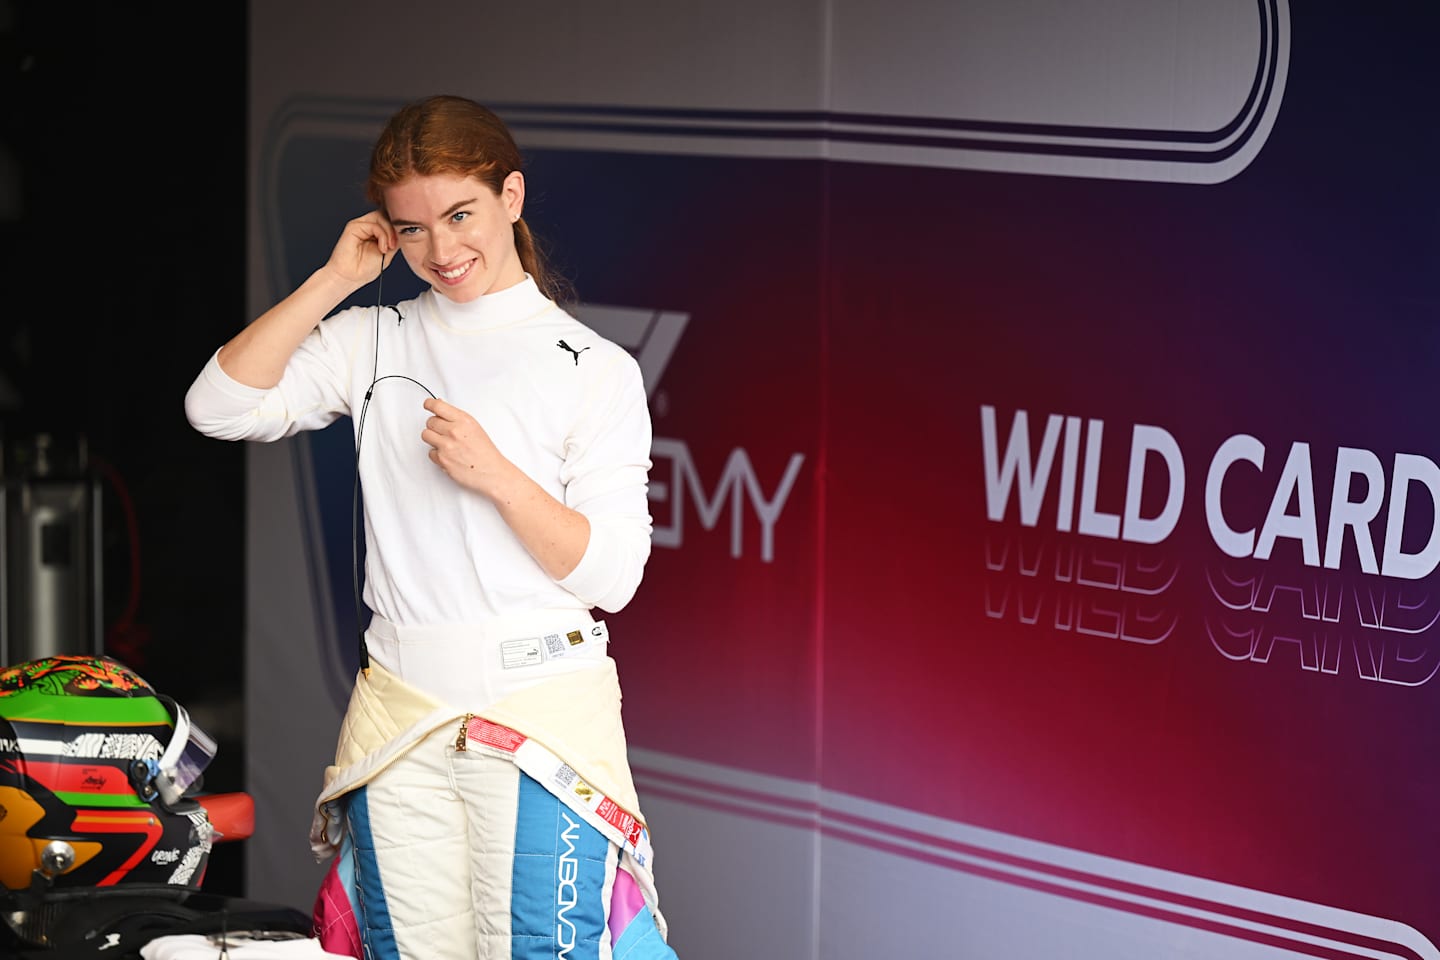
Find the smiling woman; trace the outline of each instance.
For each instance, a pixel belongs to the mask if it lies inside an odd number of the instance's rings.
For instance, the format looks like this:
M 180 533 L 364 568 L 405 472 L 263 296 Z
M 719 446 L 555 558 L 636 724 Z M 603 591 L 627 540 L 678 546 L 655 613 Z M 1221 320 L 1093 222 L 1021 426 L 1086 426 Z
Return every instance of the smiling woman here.
M 409 219 L 412 214 L 434 213 L 434 204 L 448 198 L 454 205 L 442 205 L 437 220 L 447 220 L 464 212 L 457 224 L 470 219 L 473 212 L 499 214 L 486 225 L 495 228 L 485 234 L 496 244 L 492 252 L 505 258 L 504 223 L 512 224 L 510 245 L 524 272 L 530 274 L 543 295 L 562 303 L 572 294 L 567 284 L 549 268 L 523 216 L 525 189 L 520 152 L 500 118 L 487 108 L 463 97 L 434 97 L 405 107 L 393 117 L 374 147 L 366 196 L 400 229 L 401 238 L 422 235 L 427 224 Z M 411 268 L 424 279 L 433 278 L 415 262 L 408 245 L 402 249 Z M 463 204 L 490 200 L 486 211 L 461 211 Z M 524 278 L 506 274 L 514 283 Z
M 473 177 L 452 174 L 416 175 L 384 190 L 384 207 L 399 240 L 401 253 L 416 275 L 428 280 L 454 302 L 465 302 L 515 285 L 526 278 L 513 238 L 513 224 L 518 222 L 524 199 L 524 176 L 518 170 L 507 176 L 497 194 Z
M 290 295 L 221 347 L 192 385 L 185 404 L 192 424 L 212 437 L 271 441 L 350 416 L 367 428 L 356 458 L 365 493 L 366 569 L 364 600 L 373 613 L 334 766 L 328 770 L 311 837 L 317 856 L 337 856 L 317 913 L 326 947 L 380 958 L 508 956 L 671 958 L 650 869 L 651 845 L 630 776 L 620 715 L 620 691 L 605 624 L 590 616 L 594 606 L 613 613 L 631 601 L 649 554 L 651 529 L 646 490 L 652 430 L 638 366 L 626 352 L 577 322 L 558 305 L 566 286 L 547 269 L 524 222 L 525 180 L 515 143 L 495 113 L 466 99 L 437 96 L 406 107 L 392 118 L 374 147 L 367 193 L 378 208 L 347 223 L 327 262 Z M 397 251 L 430 289 L 395 308 L 399 324 L 379 324 L 379 307 L 328 312 L 383 271 Z M 404 381 L 424 385 L 428 398 L 405 392 Z

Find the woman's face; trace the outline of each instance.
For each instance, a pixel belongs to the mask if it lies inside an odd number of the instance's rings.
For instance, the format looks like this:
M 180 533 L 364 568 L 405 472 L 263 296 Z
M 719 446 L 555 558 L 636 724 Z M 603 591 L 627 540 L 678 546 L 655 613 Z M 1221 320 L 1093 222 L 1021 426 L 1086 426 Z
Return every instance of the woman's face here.
M 513 286 L 525 278 L 514 241 L 513 224 L 522 212 L 524 196 L 523 175 L 517 171 L 507 176 L 498 195 L 477 178 L 448 174 L 413 176 L 384 191 L 387 215 L 397 234 L 403 256 L 414 273 L 451 301 L 461 303 Z

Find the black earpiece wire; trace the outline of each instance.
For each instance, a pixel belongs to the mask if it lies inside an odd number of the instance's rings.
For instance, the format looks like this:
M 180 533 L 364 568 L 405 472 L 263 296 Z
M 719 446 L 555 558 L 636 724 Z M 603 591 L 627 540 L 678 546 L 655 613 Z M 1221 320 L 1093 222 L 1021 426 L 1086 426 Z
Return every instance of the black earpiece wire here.
M 378 360 L 380 333 L 380 315 L 382 308 L 395 311 L 398 325 L 406 319 L 396 306 L 383 304 L 383 275 L 388 264 L 382 254 L 382 264 L 377 279 L 377 298 L 375 308 L 375 344 L 371 382 L 367 388 L 356 424 L 356 442 L 352 494 L 352 583 L 360 669 L 368 678 L 370 670 L 370 662 L 361 615 L 362 610 L 358 554 L 359 546 L 360 486 L 360 457 L 364 426 L 369 404 L 377 384 L 387 379 L 401 379 L 416 384 L 433 399 L 438 399 L 430 389 L 412 377 L 400 374 L 378 376 Z

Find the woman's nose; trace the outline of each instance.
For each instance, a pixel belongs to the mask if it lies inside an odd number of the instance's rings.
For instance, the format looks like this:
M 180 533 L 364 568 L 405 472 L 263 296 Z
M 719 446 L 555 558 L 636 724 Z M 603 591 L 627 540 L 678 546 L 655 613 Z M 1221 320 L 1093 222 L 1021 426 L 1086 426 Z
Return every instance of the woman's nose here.
M 446 263 L 457 247 L 454 238 L 449 236 L 446 232 L 441 231 L 432 235 L 431 256 L 434 261 L 442 264 Z

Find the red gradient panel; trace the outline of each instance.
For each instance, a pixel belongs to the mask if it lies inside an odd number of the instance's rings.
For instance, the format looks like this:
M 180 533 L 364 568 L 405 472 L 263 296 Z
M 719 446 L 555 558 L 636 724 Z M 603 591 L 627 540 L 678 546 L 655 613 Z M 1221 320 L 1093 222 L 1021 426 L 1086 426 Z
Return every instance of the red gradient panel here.
M 1338 569 L 1307 561 L 1299 534 L 1277 538 L 1268 559 L 1232 559 L 1218 547 L 1208 521 L 1207 468 L 1228 436 L 1252 434 L 1265 449 L 1264 467 L 1242 462 L 1221 476 L 1218 511 L 1234 529 L 1260 531 L 1272 509 L 1299 519 L 1308 488 L 1323 551 L 1340 447 L 1367 447 L 1389 479 L 1397 453 L 1440 454 L 1422 417 L 1369 419 L 1350 402 L 1356 388 L 1385 410 L 1419 409 L 1419 383 L 1383 374 L 1404 366 L 1413 341 L 1366 342 L 1374 379 L 1337 381 L 1316 372 L 1354 346 L 1351 292 L 1324 284 L 1276 285 L 1263 229 L 1230 246 L 1213 246 L 1204 225 L 1264 199 L 1243 183 L 1207 189 L 910 171 L 908 191 L 927 198 L 925 210 L 901 216 L 873 185 L 888 172 L 849 164 L 833 173 L 828 463 L 826 499 L 822 775 L 826 787 L 985 827 L 1412 923 L 1433 913 L 1440 858 L 1414 854 L 1436 846 L 1433 812 L 1440 803 L 1433 675 L 1440 658 L 1435 577 L 1408 581 L 1362 572 L 1350 528 Z M 1136 424 L 1163 428 L 1183 455 L 1184 491 L 1174 528 L 1157 544 L 1079 532 L 1087 466 L 1094 463 L 1092 515 L 1125 513 Z M 1049 418 L 1058 414 L 1051 473 L 1032 517 L 1021 520 L 1019 482 L 1011 482 L 998 520 L 988 516 L 982 406 L 994 408 L 996 453 L 1005 455 L 1018 411 L 1027 411 L 1030 467 L 1040 459 Z M 1171 486 L 1159 457 L 1150 456 L 1136 488 L 1140 517 L 1158 516 Z M 1435 520 L 1422 486 L 1413 483 L 1404 520 L 1405 551 L 1419 552 Z M 1289 486 L 1282 476 L 1296 441 L 1309 445 L 1309 481 Z M 1061 502 L 1071 417 L 1076 445 L 1068 506 Z M 1381 551 L 1392 489 L 1367 532 Z M 904 233 L 905 246 L 868 243 L 881 233 Z
M 632 744 L 802 780 L 815 780 L 817 528 L 821 377 L 824 352 L 819 298 L 821 169 L 819 164 L 593 155 L 546 158 L 548 175 L 563 185 L 565 162 L 582 163 L 586 183 L 609 183 L 619 178 L 650 184 L 642 203 L 634 196 L 589 188 L 550 197 L 551 209 L 577 211 L 575 222 L 553 229 L 583 249 L 613 251 L 591 258 L 576 280 L 586 301 L 686 312 L 689 323 L 650 398 L 656 449 L 650 480 L 657 541 L 636 599 L 621 615 L 606 615 L 625 693 L 625 723 Z M 618 221 L 626 225 L 626 244 L 584 233 Z M 612 195 L 627 202 L 615 211 L 602 206 Z

